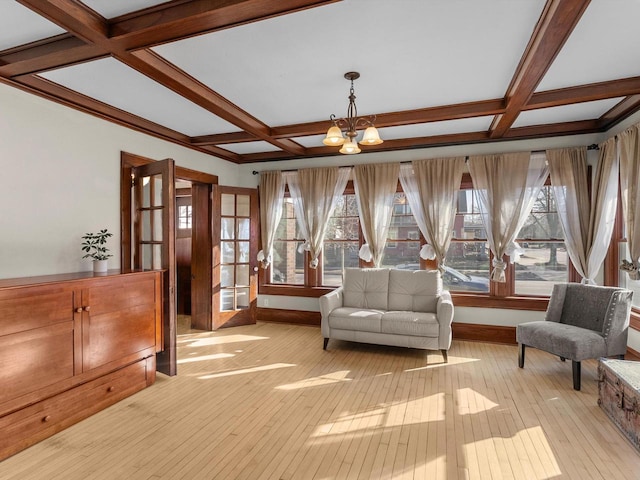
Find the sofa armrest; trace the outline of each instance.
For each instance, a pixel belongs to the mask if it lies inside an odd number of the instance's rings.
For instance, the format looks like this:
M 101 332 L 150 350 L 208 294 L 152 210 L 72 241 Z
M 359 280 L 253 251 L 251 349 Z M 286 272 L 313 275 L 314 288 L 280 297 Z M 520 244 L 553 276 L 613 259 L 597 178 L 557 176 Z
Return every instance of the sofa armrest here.
M 442 293 L 438 300 L 436 314 L 439 325 L 439 349 L 447 349 L 450 347 L 452 338 L 452 329 L 451 327 L 454 314 L 454 306 L 450 292 L 445 290 Z
M 343 287 L 340 287 L 324 295 L 319 298 L 321 317 L 321 330 L 324 338 L 330 338 L 330 329 L 328 321 L 329 314 L 336 308 L 343 306 Z

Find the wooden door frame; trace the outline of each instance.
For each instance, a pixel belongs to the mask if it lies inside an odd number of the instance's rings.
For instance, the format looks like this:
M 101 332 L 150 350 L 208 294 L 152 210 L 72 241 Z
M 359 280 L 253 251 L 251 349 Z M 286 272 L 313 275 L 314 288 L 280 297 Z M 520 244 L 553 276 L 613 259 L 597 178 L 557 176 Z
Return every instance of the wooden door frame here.
M 121 156 L 121 196 L 120 201 L 121 233 L 121 271 L 126 272 L 132 271 L 132 234 L 131 230 L 132 218 L 131 178 L 132 168 L 156 162 L 156 160 L 122 151 Z M 202 201 L 206 188 L 197 187 L 199 200 L 198 208 L 207 208 L 206 212 L 201 212 L 196 219 L 199 223 L 197 234 L 207 236 L 197 243 L 200 248 L 204 248 L 212 253 L 214 246 L 214 232 L 211 220 L 213 214 L 211 198 L 209 193 L 209 201 Z M 218 183 L 218 176 L 178 166 L 175 166 L 175 179 L 188 181 L 195 185 L 206 185 L 210 192 Z M 204 277 L 200 278 L 196 288 L 192 286 L 192 290 L 201 290 L 198 294 L 198 299 L 204 297 L 213 298 L 211 277 L 206 275 L 206 271 L 212 272 L 212 254 L 201 256 L 197 268 L 198 272 L 204 272 Z M 211 329 L 212 321 L 212 310 L 210 305 L 207 311 L 208 322 L 203 325 L 198 325 L 198 329 L 208 325 L 208 329 Z M 209 235 L 204 234 L 203 222 L 209 224 Z M 175 190 L 172 188 L 173 194 L 171 201 L 175 203 Z M 196 234 L 193 230 L 192 235 Z

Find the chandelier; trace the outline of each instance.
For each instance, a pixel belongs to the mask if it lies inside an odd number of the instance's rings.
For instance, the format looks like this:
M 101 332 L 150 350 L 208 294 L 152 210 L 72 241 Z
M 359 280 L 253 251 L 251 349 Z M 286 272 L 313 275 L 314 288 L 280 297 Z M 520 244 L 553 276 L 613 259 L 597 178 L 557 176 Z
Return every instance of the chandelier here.
M 383 143 L 377 130 L 374 125 L 375 115 L 368 117 L 358 117 L 353 82 L 361 76 L 358 72 L 346 72 L 344 77 L 351 82 L 349 101 L 346 118 L 337 118 L 333 113 L 330 117 L 332 124 L 327 133 L 323 143 L 328 146 L 341 146 L 340 153 L 345 154 L 356 154 L 362 152 L 355 140 L 357 136 L 357 129 L 366 127 L 360 145 L 378 145 Z M 343 133 L 348 139 L 348 141 L 344 138 Z

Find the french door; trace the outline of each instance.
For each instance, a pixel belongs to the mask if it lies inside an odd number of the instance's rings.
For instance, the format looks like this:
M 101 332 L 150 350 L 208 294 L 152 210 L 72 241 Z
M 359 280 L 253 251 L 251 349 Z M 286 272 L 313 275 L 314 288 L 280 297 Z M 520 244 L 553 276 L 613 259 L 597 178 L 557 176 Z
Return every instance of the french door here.
M 157 354 L 157 370 L 168 375 L 175 375 L 177 371 L 176 338 L 176 313 L 175 296 L 176 274 L 175 239 L 175 168 L 173 160 L 168 159 L 131 168 L 132 190 L 131 200 L 132 225 L 131 236 L 132 269 L 137 270 L 163 270 L 163 319 L 162 326 L 163 350 Z
M 220 248 L 214 249 L 214 279 L 219 279 L 214 287 L 213 318 L 213 329 L 217 328 L 256 323 L 257 275 L 257 267 L 258 204 L 257 189 L 217 186 L 214 196 L 216 213 L 214 222 L 219 221 L 219 237 L 217 241 Z

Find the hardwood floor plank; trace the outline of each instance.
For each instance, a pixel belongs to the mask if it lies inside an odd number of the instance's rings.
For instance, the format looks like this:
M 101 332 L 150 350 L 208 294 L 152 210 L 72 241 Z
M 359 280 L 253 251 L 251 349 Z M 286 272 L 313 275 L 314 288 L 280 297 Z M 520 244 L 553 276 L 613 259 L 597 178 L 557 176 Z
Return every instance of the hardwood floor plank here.
M 583 361 L 581 392 L 572 389 L 571 366 L 544 352 L 528 349 L 525 369 L 518 368 L 516 346 L 454 341 L 445 365 L 439 353 L 333 341 L 324 352 L 318 327 L 265 323 L 210 332 L 192 332 L 179 336 L 179 375 L 173 378 L 160 375 L 153 386 L 0 463 L 0 477 L 4 480 L 109 480 L 124 478 L 132 480 L 343 479 L 547 479 L 610 479 L 639 480 L 640 456 L 597 405 L 597 361 Z

